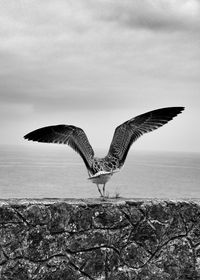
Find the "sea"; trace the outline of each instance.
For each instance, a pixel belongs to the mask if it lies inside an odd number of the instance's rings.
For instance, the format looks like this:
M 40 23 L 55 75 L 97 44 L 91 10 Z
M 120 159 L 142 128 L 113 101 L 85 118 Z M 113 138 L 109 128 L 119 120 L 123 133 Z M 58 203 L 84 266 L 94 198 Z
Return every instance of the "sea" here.
M 29 145 L 21 145 L 16 146 L 8 145 L 0 145 L 0 199 L 13 198 L 95 198 L 99 197 L 96 185 L 88 180 L 88 173 L 80 156 L 73 151 L 68 146 L 56 145 L 52 144 L 48 145 L 35 143 Z M 110 197 L 139 198 L 187 199 L 196 198 L 200 198 L 200 154 L 196 153 L 137 151 L 132 148 L 129 153 L 124 166 L 119 173 L 115 173 L 106 186 L 106 194 Z M 106 156 L 106 151 L 99 151 L 96 156 Z

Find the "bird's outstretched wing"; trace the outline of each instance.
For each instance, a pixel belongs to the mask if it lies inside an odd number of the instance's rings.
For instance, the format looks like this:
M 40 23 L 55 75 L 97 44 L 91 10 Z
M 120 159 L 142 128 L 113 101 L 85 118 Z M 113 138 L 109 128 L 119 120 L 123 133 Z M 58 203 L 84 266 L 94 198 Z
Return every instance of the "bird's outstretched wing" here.
M 81 156 L 85 163 L 87 168 L 90 169 L 91 167 L 92 159 L 94 155 L 94 152 L 91 146 L 85 133 L 82 129 L 72 125 L 65 125 L 61 124 L 63 125 L 59 125 L 43 127 L 39 129 L 33 131 L 24 136 L 24 138 L 30 140 L 40 142 L 66 144 L 68 145 L 73 149 Z
M 120 166 L 123 165 L 129 150 L 133 142 L 137 140 L 141 136 L 145 133 L 152 131 L 162 126 L 171 120 L 180 113 L 184 110 L 184 107 L 169 107 L 155 110 L 142 114 L 131 119 L 125 122 L 116 128 L 111 144 L 109 149 L 108 156 L 113 156 L 119 160 Z

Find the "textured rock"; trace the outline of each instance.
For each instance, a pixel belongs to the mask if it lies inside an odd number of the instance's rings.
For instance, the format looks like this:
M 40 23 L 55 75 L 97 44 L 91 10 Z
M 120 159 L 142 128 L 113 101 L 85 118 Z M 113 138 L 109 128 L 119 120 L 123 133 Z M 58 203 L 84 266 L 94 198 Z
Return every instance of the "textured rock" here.
M 200 279 L 200 204 L 199 200 L 187 201 L 140 200 L 118 199 L 114 200 L 53 200 L 0 200 L 0 280 L 63 280 L 87 279 L 132 280 L 143 280 L 147 279 L 164 280 L 173 280 Z

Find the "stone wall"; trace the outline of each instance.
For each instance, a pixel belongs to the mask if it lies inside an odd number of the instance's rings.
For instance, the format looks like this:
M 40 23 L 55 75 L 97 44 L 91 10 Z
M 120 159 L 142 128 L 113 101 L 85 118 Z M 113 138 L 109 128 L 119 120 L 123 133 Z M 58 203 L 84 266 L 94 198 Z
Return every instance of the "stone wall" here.
M 200 279 L 200 201 L 134 200 L 129 199 L 107 200 L 53 200 L 0 200 L 0 280 L 73 280 L 78 279 L 86 280 L 90 279 L 129 280 L 143 280 L 147 279 L 164 280 L 173 280 Z

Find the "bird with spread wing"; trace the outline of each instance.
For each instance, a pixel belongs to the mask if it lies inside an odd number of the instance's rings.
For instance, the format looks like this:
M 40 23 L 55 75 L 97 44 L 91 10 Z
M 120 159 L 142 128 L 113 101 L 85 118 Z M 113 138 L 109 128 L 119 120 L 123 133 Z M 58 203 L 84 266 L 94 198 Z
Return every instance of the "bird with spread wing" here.
M 79 154 L 85 163 L 89 176 L 89 180 L 96 184 L 99 192 L 103 198 L 105 195 L 105 186 L 107 182 L 115 172 L 118 172 L 125 162 L 129 150 L 132 144 L 141 136 L 146 133 L 154 130 L 166 124 L 167 123 L 184 110 L 184 107 L 167 107 L 148 112 L 135 117 L 123 123 L 116 128 L 113 137 L 108 153 L 104 158 L 99 158 L 94 156 L 94 152 L 85 133 L 81 128 L 71 125 L 65 125 L 65 124 L 43 127 L 33 131 L 24 136 L 25 139 L 40 142 L 50 143 L 67 144 Z M 103 189 L 101 190 L 99 185 L 103 185 Z

